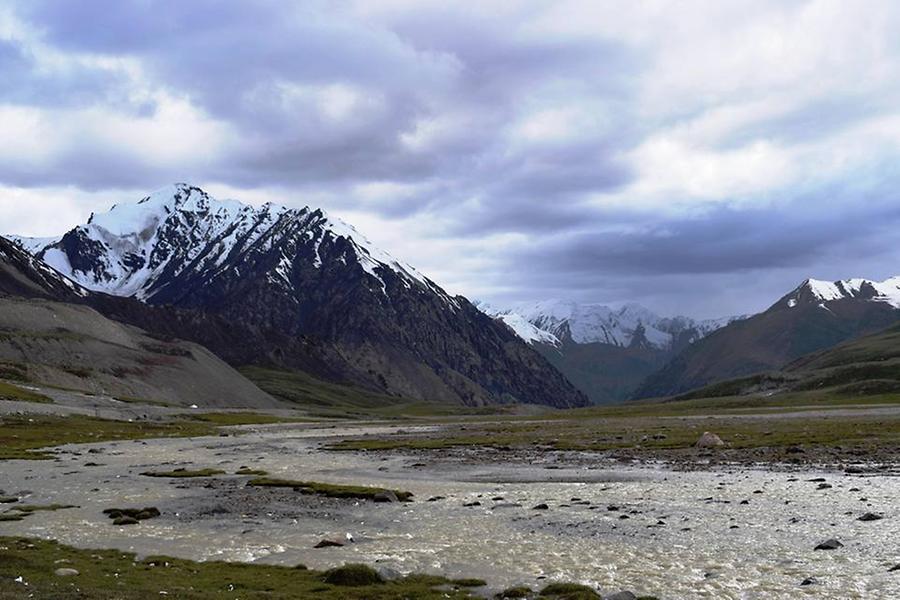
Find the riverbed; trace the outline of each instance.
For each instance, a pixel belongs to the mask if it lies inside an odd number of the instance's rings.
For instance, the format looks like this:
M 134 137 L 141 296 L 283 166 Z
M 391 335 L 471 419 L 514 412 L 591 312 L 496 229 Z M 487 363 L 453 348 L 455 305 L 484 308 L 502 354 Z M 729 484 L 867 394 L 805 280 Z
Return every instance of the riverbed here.
M 520 583 L 536 588 L 555 580 L 588 583 L 607 593 L 625 589 L 666 599 L 699 598 L 900 598 L 900 572 L 888 572 L 900 559 L 900 523 L 896 510 L 900 479 L 890 476 L 740 467 L 690 471 L 670 470 L 664 465 L 626 465 L 585 453 L 544 453 L 525 460 L 497 453 L 431 451 L 426 453 L 335 452 L 322 449 L 323 444 L 350 436 L 392 434 L 394 426 L 247 426 L 225 437 L 131 441 L 60 447 L 57 461 L 7 461 L 0 464 L 0 490 L 24 496 L 22 502 L 76 504 L 78 508 L 35 514 L 20 522 L 0 522 L 0 535 L 38 536 L 81 547 L 123 549 L 145 556 L 163 554 L 199 560 L 235 560 L 325 568 L 348 562 L 362 562 L 401 572 L 427 572 L 456 577 L 480 577 L 491 583 L 487 592 Z M 414 502 L 377 504 L 368 501 L 321 498 L 285 489 L 247 488 L 248 477 L 231 475 L 241 466 L 264 470 L 274 477 L 401 489 L 415 493 Z M 103 508 L 157 506 L 163 516 L 128 527 L 112 526 L 102 513 Z M 229 474 L 197 479 L 150 478 L 141 471 L 181 468 L 218 468 Z M 814 546 L 833 537 L 844 545 L 836 550 L 815 551 Z M 322 538 L 344 540 L 344 547 L 313 549 Z M 884 519 L 867 523 L 857 519 L 867 512 L 884 515 Z

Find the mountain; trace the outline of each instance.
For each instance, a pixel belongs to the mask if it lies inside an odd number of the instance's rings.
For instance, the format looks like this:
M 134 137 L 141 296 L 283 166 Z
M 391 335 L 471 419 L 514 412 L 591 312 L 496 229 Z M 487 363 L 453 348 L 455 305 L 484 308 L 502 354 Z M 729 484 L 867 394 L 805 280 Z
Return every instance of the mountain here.
M 684 317 L 663 318 L 642 306 L 632 303 L 616 309 L 600 304 L 582 304 L 570 301 L 551 300 L 520 306 L 511 310 L 499 310 L 486 304 L 479 304 L 480 308 L 503 322 L 538 351 L 596 404 L 626 400 L 646 378 L 660 368 L 685 347 L 736 318 L 700 321 Z
M 176 326 L 178 334 L 203 344 L 233 364 L 257 364 L 304 370 L 323 379 L 362 386 L 395 396 L 478 405 L 513 401 L 566 407 L 586 404 L 586 398 L 542 358 L 503 325 L 493 321 L 460 296 L 452 296 L 412 267 L 381 251 L 351 226 L 317 208 L 291 209 L 271 204 L 255 207 L 232 201 L 218 201 L 196 187 L 178 183 L 131 204 L 120 204 L 53 240 L 18 239 L 40 259 L 87 289 L 136 300 L 169 312 L 152 314 L 108 303 L 102 308 L 119 319 L 170 335 Z
M 896 324 L 881 332 L 861 337 L 834 347 L 804 356 L 788 364 L 780 370 L 715 383 L 676 397 L 674 401 L 701 398 L 740 397 L 753 396 L 769 399 L 792 395 L 796 403 L 811 403 L 828 396 L 846 401 L 849 396 L 876 396 L 882 394 L 895 394 L 900 392 L 900 325 Z
M 35 258 L 11 241 L 0 236 L 0 296 L 17 296 L 29 298 L 39 297 L 66 301 L 86 298 L 89 292 Z
M 809 279 L 780 299 L 764 312 L 746 319 L 734 322 L 686 348 L 662 369 L 648 378 L 634 394 L 636 398 L 671 396 L 713 383 L 778 369 L 805 355 L 833 347 L 843 342 L 882 330 L 900 319 L 900 277 L 881 282 L 859 279 L 830 282 Z
M 112 321 L 84 304 L 95 295 L 69 280 L 0 236 L 0 377 L 111 396 L 128 400 L 138 398 L 146 401 L 207 407 L 276 407 L 278 402 L 203 347 L 190 343 L 153 337 L 138 329 Z

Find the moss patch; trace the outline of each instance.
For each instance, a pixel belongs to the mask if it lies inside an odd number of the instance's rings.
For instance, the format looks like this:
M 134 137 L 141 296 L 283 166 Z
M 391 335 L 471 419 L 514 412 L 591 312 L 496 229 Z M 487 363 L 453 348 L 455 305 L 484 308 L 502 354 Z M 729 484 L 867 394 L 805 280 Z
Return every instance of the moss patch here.
M 247 482 L 247 486 L 264 487 L 273 487 L 294 488 L 301 492 L 335 498 L 372 499 L 380 493 L 391 492 L 395 494 L 400 501 L 409 501 L 413 496 L 411 492 L 373 487 L 340 485 L 316 482 L 260 477 Z
M 543 588 L 540 593 L 541 597 L 553 598 L 559 600 L 599 600 L 601 597 L 594 589 L 584 585 L 571 583 L 552 583 Z
M 446 579 L 432 576 L 410 576 L 395 581 L 367 583 L 359 586 L 337 585 L 327 582 L 325 572 L 249 563 L 200 562 L 164 557 L 150 557 L 139 561 L 134 554 L 113 550 L 80 550 L 50 541 L 22 538 L 0 537 L 0 598 L 16 598 L 21 596 L 24 587 L 13 579 L 20 576 L 28 583 L 28 592 L 35 598 L 94 600 L 141 600 L 164 597 L 186 600 L 219 600 L 239 597 L 243 600 L 291 600 L 313 598 L 320 600 L 401 600 L 405 598 L 421 600 L 470 600 L 475 597 L 463 590 L 439 591 L 433 588 L 451 583 Z M 52 574 L 60 565 L 80 571 L 77 578 L 60 578 Z
M 170 471 L 152 471 L 142 472 L 141 475 L 150 477 L 163 478 L 189 478 L 210 477 L 218 475 L 225 474 L 225 471 L 209 468 L 194 470 L 190 470 L 183 468 L 178 468 Z

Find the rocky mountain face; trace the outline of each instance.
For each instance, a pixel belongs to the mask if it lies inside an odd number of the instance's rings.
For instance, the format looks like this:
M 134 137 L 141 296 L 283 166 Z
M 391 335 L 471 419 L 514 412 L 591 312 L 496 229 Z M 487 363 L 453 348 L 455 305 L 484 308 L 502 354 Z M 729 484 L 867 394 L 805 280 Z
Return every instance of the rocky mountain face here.
M 664 318 L 637 304 L 629 304 L 617 309 L 600 304 L 581 304 L 569 301 L 547 301 L 503 311 L 482 303 L 480 308 L 503 322 L 538 351 L 596 404 L 617 402 L 629 398 L 643 381 L 690 344 L 723 326 L 735 318 L 701 321 L 681 316 Z
M 0 236 L 0 296 L 16 296 L 30 298 L 37 297 L 67 301 L 83 299 L 88 295 L 88 291 L 71 281 L 28 253 L 15 243 Z
M 152 331 L 182 336 L 202 343 L 234 364 L 254 363 L 301 369 L 330 380 L 360 385 L 393 395 L 474 405 L 516 401 L 565 407 L 583 405 L 587 399 L 537 353 L 503 325 L 492 320 L 460 296 L 451 296 L 410 266 L 381 251 L 349 225 L 314 208 L 290 209 L 270 204 L 257 207 L 213 199 L 198 188 L 181 183 L 159 191 L 134 204 L 120 205 L 53 240 L 17 239 L 20 246 L 85 288 L 114 296 L 137 299 L 152 309 L 144 310 L 100 296 L 96 306 L 108 314 Z
M 633 395 L 637 398 L 659 397 L 680 394 L 712 383 L 778 369 L 803 356 L 833 347 L 843 342 L 880 331 L 900 320 L 900 278 L 892 278 L 882 283 L 856 278 L 832 283 L 809 279 L 780 299 L 764 312 L 730 324 L 689 346 L 663 368 L 649 377 Z

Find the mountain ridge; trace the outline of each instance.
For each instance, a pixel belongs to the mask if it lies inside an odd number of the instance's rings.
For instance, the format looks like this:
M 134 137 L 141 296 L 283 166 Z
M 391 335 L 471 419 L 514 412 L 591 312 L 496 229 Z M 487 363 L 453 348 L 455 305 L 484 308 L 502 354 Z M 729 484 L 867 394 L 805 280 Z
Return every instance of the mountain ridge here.
M 273 366 L 308 369 L 315 375 L 405 397 L 478 405 L 497 402 L 521 402 L 568 406 L 584 405 L 587 399 L 535 351 L 461 297 L 451 295 L 410 266 L 380 250 L 349 225 L 316 208 L 291 209 L 270 204 L 254 208 L 234 201 L 218 201 L 194 186 L 175 184 L 149 195 L 136 204 L 120 204 L 36 250 L 35 254 L 88 289 L 137 299 L 153 307 L 173 307 L 180 312 L 186 333 L 235 363 L 249 360 Z M 112 305 L 118 317 L 147 328 L 170 329 L 144 312 Z M 249 348 L 233 349 L 235 331 Z M 228 325 L 212 325 L 214 332 L 202 331 L 214 321 Z M 34 248 L 36 244 L 25 240 L 19 243 Z

